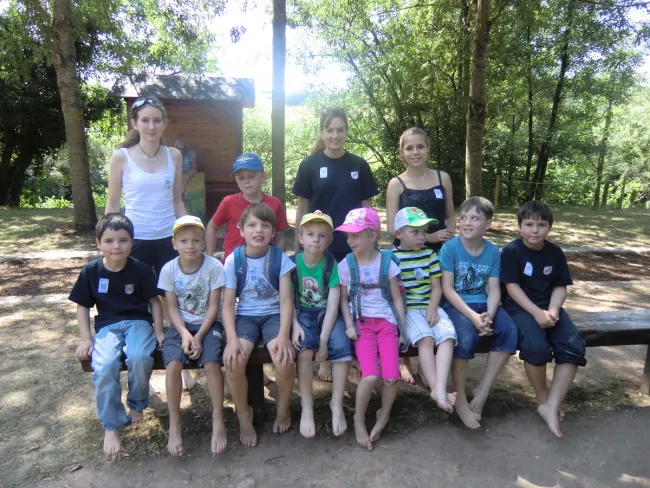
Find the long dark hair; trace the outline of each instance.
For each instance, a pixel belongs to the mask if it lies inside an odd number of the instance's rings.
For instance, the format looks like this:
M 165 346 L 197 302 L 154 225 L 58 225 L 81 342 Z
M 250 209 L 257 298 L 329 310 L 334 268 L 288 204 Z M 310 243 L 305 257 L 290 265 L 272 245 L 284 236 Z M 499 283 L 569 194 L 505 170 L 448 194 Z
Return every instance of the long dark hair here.
M 320 120 L 320 131 L 327 129 L 334 118 L 339 118 L 343 120 L 345 125 L 346 131 L 348 130 L 348 119 L 345 110 L 340 108 L 331 108 L 329 109 L 325 109 L 321 111 Z M 325 144 L 319 132 L 319 135 L 311 151 L 311 156 L 325 149 Z
M 129 120 L 133 120 L 137 121 L 139 112 L 146 106 L 151 106 L 161 111 L 163 119 L 166 123 L 167 119 L 167 113 L 161 102 L 156 97 L 148 97 L 144 98 L 138 98 L 133 104 L 130 111 L 131 116 Z M 120 143 L 119 148 L 128 148 L 134 146 L 140 142 L 140 133 L 133 127 L 127 134 L 124 140 Z M 163 141 L 161 136 L 160 143 L 162 146 Z

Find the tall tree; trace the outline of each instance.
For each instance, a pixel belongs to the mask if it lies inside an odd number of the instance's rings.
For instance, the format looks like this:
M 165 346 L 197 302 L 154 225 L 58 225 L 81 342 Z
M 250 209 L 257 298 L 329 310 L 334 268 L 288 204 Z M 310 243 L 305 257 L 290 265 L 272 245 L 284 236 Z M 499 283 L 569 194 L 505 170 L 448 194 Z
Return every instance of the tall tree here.
M 272 126 L 272 194 L 285 204 L 285 73 L 286 45 L 286 27 L 287 23 L 286 8 L 286 0 L 273 0 L 273 77 L 271 122 Z

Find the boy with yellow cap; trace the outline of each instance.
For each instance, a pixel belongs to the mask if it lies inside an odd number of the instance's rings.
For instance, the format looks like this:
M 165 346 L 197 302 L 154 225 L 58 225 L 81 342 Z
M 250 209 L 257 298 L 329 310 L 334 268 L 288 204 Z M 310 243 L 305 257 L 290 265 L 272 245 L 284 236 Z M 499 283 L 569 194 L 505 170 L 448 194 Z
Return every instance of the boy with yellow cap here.
M 224 266 L 214 257 L 205 255 L 205 227 L 198 217 L 187 215 L 177 219 L 173 227 L 172 243 L 180 256 L 162 266 L 158 287 L 165 291 L 167 311 L 172 327 L 166 329 L 163 347 L 163 358 L 166 369 L 166 380 L 167 400 L 170 418 L 168 448 L 169 453 L 175 457 L 183 454 L 180 405 L 182 387 L 181 374 L 185 365 L 194 360 L 205 369 L 212 406 L 213 428 L 211 451 L 214 456 L 226 448 L 226 432 L 223 415 L 223 378 L 221 369 L 223 349 L 223 327 L 218 317 L 222 289 L 225 284 Z
M 327 249 L 333 239 L 333 223 L 330 217 L 318 210 L 303 216 L 300 223 L 298 239 L 304 250 L 293 257 L 297 267 L 292 271 L 292 277 L 295 301 L 295 310 L 292 328 L 292 340 L 298 352 L 298 374 L 302 408 L 300 427 L 301 434 L 307 438 L 313 437 L 316 431 L 313 412 L 312 381 L 313 377 L 312 362 L 314 358 L 319 363 L 329 359 L 332 363 L 333 388 L 330 406 L 332 413 L 332 427 L 335 435 L 340 436 L 346 431 L 347 425 L 343 411 L 343 398 L 352 355 L 352 344 L 345 332 L 345 323 L 339 313 L 340 292 L 338 270 L 334 257 Z

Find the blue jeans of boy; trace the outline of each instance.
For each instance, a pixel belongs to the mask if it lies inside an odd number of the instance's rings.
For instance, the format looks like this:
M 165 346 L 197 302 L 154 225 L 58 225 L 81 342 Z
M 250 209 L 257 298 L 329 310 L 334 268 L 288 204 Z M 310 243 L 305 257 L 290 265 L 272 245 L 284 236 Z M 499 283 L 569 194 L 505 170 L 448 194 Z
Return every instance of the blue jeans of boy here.
M 94 346 L 92 354 L 93 380 L 95 390 L 98 416 L 104 430 L 114 430 L 129 424 L 130 420 L 121 399 L 122 392 L 120 383 L 121 359 L 123 353 L 127 355 L 126 363 L 128 368 L 128 387 L 127 404 L 130 409 L 141 412 L 148 406 L 149 390 L 149 381 L 152 373 L 153 361 L 152 354 L 155 348 L 155 338 L 151 324 L 142 320 L 124 320 L 102 328 L 94 335 Z

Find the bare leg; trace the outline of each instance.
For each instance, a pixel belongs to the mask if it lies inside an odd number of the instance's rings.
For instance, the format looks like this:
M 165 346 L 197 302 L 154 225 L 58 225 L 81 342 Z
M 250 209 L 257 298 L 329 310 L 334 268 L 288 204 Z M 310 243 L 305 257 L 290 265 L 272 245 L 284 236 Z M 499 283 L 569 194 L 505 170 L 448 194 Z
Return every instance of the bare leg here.
M 328 361 L 323 361 L 319 366 L 318 376 L 321 381 L 328 382 L 332 382 L 332 364 Z
M 401 380 L 408 384 L 414 384 L 416 383 L 415 379 L 413 375 L 413 370 L 410 358 L 406 357 L 401 360 L 400 368 Z
M 434 346 L 433 338 L 429 337 L 426 337 L 417 342 L 419 364 L 418 367 L 418 374 L 425 384 L 432 392 L 434 391 L 436 375 L 435 367 Z M 431 397 L 435 400 L 433 393 L 432 393 Z M 408 358 L 404 358 L 405 363 Z
M 314 419 L 313 406 L 313 395 L 312 391 L 313 373 L 313 356 L 314 354 L 312 350 L 304 350 L 299 353 L 297 362 L 298 370 L 298 377 L 299 389 L 301 397 L 301 408 L 302 406 L 300 425 L 300 432 L 303 437 L 308 438 L 314 437 L 316 432 Z
M 196 381 L 195 380 L 191 374 L 190 370 L 185 370 L 185 368 L 182 372 L 182 385 L 184 390 L 189 390 L 193 389 L 196 385 Z
M 230 392 L 235 406 L 240 428 L 240 439 L 243 444 L 248 447 L 254 447 L 257 443 L 257 435 L 253 425 L 253 411 L 248 402 L 248 381 L 246 375 L 246 360 L 240 358 L 236 369 L 227 372 L 227 379 Z M 244 339 L 239 339 L 243 347 L 248 358 L 254 347 L 254 344 Z
M 360 381 L 357 388 L 356 396 L 354 420 L 355 434 L 358 444 L 372 451 L 372 442 L 370 439 L 365 423 L 365 414 L 373 391 L 379 379 L 379 376 L 363 376 Z
M 536 366 L 524 361 L 524 368 L 528 378 L 535 392 L 538 407 L 545 403 L 548 397 L 548 392 L 546 378 L 546 372 L 547 370 L 546 365 L 540 366 Z M 559 417 L 562 422 L 565 416 L 564 412 L 560 408 Z
M 131 422 L 135 424 L 138 423 L 142 422 L 144 418 L 143 411 L 138 411 L 130 409 L 129 410 L 129 414 L 128 414 L 131 419 Z
M 347 424 L 343 410 L 343 399 L 345 392 L 348 376 L 350 366 L 350 362 L 336 362 L 332 363 L 332 373 L 333 380 L 332 397 L 330 403 L 330 407 L 332 414 L 332 427 L 334 435 L 339 436 L 346 432 L 347 428 Z
M 220 365 L 214 362 L 209 362 L 204 365 L 212 407 L 212 416 L 213 430 L 211 442 L 211 451 L 213 456 L 224 451 L 227 445 L 227 438 L 223 412 L 224 390 L 224 383 Z
M 499 351 L 490 351 L 488 356 L 485 370 L 478 386 L 474 391 L 474 397 L 469 406 L 470 410 L 475 413 L 480 417 L 485 403 L 488 397 L 493 384 L 496 378 L 507 362 L 511 355 L 509 352 Z
M 121 443 L 117 431 L 112 431 L 106 430 L 104 438 L 103 451 L 105 455 L 109 456 L 113 456 L 119 453 L 121 449 Z
M 447 412 L 451 413 L 456 402 L 457 396 L 457 392 L 447 393 L 447 381 L 452 361 L 453 355 L 454 341 L 449 339 L 442 342 L 438 347 L 435 358 L 436 366 L 436 371 L 435 388 L 432 388 L 432 397 L 436 402 L 438 407 Z
M 180 409 L 180 405 L 182 390 L 181 372 L 184 365 L 179 361 L 171 361 L 166 367 L 166 384 L 167 402 L 169 414 L 169 426 L 168 449 L 169 454 L 173 456 L 183 456 L 182 430 L 182 421 Z
M 455 409 L 457 413 L 465 425 L 466 426 L 471 429 L 476 429 L 480 427 L 480 417 L 469 409 L 465 388 L 466 388 L 466 380 L 468 372 L 469 361 L 464 359 L 453 358 L 452 365 L 452 377 L 454 388 L 458 395 L 456 400 Z
M 382 432 L 389 420 L 392 407 L 397 394 L 397 381 L 393 380 L 384 380 L 384 384 L 382 392 L 382 407 L 376 413 L 377 420 L 370 434 L 370 441 L 375 442 L 379 439 Z
M 293 390 L 295 378 L 295 369 L 294 364 L 284 365 L 276 361 L 276 357 L 272 355 L 276 372 L 276 382 L 278 390 L 278 397 L 276 407 L 277 412 L 273 428 L 273 432 L 279 434 L 284 434 L 291 428 L 291 395 Z M 267 342 L 267 349 L 271 350 L 276 339 Z
M 538 407 L 538 412 L 546 422 L 552 433 L 558 437 L 562 437 L 562 433 L 559 426 L 559 408 L 567 393 L 576 375 L 578 366 L 574 364 L 566 363 L 561 364 L 556 364 L 550 390 L 546 401 Z

